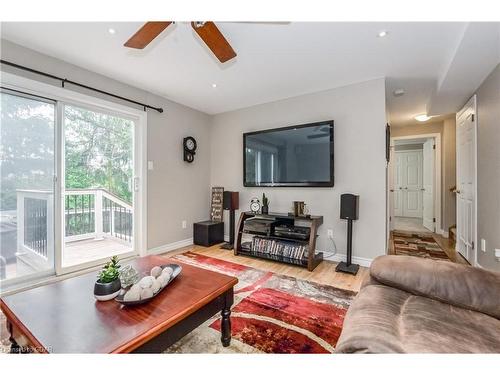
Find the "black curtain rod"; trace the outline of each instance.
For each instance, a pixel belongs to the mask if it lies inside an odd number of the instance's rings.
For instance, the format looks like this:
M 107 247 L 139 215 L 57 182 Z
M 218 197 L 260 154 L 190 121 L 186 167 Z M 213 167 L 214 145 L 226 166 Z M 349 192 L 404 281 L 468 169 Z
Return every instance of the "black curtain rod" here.
M 159 107 L 155 107 L 130 99 L 120 96 L 92 87 L 70 80 L 63 78 L 47 73 L 43 72 L 27 67 L 4 60 L 0 59 L 0 63 L 33 73 L 47 77 L 52 79 L 61 81 L 61 85 L 64 89 L 66 83 L 76 86 L 80 87 L 109 96 L 141 106 L 146 110 L 147 108 L 155 110 L 159 112 L 159 113 L 163 113 L 163 108 Z

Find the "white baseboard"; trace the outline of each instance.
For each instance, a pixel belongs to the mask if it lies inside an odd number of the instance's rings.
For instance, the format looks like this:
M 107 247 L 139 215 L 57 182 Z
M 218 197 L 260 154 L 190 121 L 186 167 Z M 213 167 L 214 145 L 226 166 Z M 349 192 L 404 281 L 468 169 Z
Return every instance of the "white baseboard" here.
M 150 249 L 147 250 L 148 255 L 153 255 L 165 253 L 184 247 L 188 246 L 193 245 L 193 238 L 190 238 L 183 240 L 164 245 Z
M 370 267 L 371 263 L 372 263 L 373 259 L 366 258 L 353 256 L 352 258 L 352 262 L 361 266 L 366 267 Z M 324 253 L 325 259 L 326 260 L 330 260 L 336 262 L 346 261 L 346 254 L 335 254 L 334 256 L 328 257 L 328 253 Z

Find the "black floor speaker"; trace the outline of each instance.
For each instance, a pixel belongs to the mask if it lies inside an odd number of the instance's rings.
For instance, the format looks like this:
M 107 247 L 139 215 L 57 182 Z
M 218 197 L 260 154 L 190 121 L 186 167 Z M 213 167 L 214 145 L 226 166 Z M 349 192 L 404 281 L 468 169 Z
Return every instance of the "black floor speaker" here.
M 340 262 L 336 268 L 336 272 L 342 272 L 351 274 L 356 275 L 359 269 L 359 264 L 352 264 L 352 236 L 353 220 L 358 220 L 359 216 L 359 196 L 352 194 L 342 194 L 341 197 L 340 219 L 347 219 L 347 247 L 346 262 Z
M 223 210 L 229 210 L 229 222 L 230 226 L 229 231 L 230 231 L 229 236 L 229 241 L 222 244 L 220 248 L 223 249 L 230 250 L 234 248 L 234 242 L 235 220 L 235 210 L 239 209 L 239 193 L 231 191 L 224 191 L 223 198 Z

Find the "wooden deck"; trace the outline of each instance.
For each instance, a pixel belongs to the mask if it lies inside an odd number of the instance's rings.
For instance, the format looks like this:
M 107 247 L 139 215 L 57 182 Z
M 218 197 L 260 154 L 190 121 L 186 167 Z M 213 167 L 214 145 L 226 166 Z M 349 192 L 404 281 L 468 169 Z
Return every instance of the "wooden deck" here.
M 63 267 L 68 267 L 93 261 L 125 253 L 132 250 L 132 243 L 126 242 L 118 239 L 110 238 L 105 238 L 103 239 L 90 239 L 66 243 L 63 253 Z

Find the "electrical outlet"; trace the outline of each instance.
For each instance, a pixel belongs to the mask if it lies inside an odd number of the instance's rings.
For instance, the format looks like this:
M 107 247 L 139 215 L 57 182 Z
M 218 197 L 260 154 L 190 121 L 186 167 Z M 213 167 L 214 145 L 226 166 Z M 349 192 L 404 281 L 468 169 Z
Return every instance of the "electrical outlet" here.
M 485 239 L 481 239 L 481 250 L 482 252 L 486 252 L 486 241 Z
M 187 227 L 187 222 L 188 221 L 184 220 L 182 222 L 182 229 L 186 229 Z
M 329 229 L 328 228 L 327 233 L 328 238 L 333 239 L 333 229 Z

